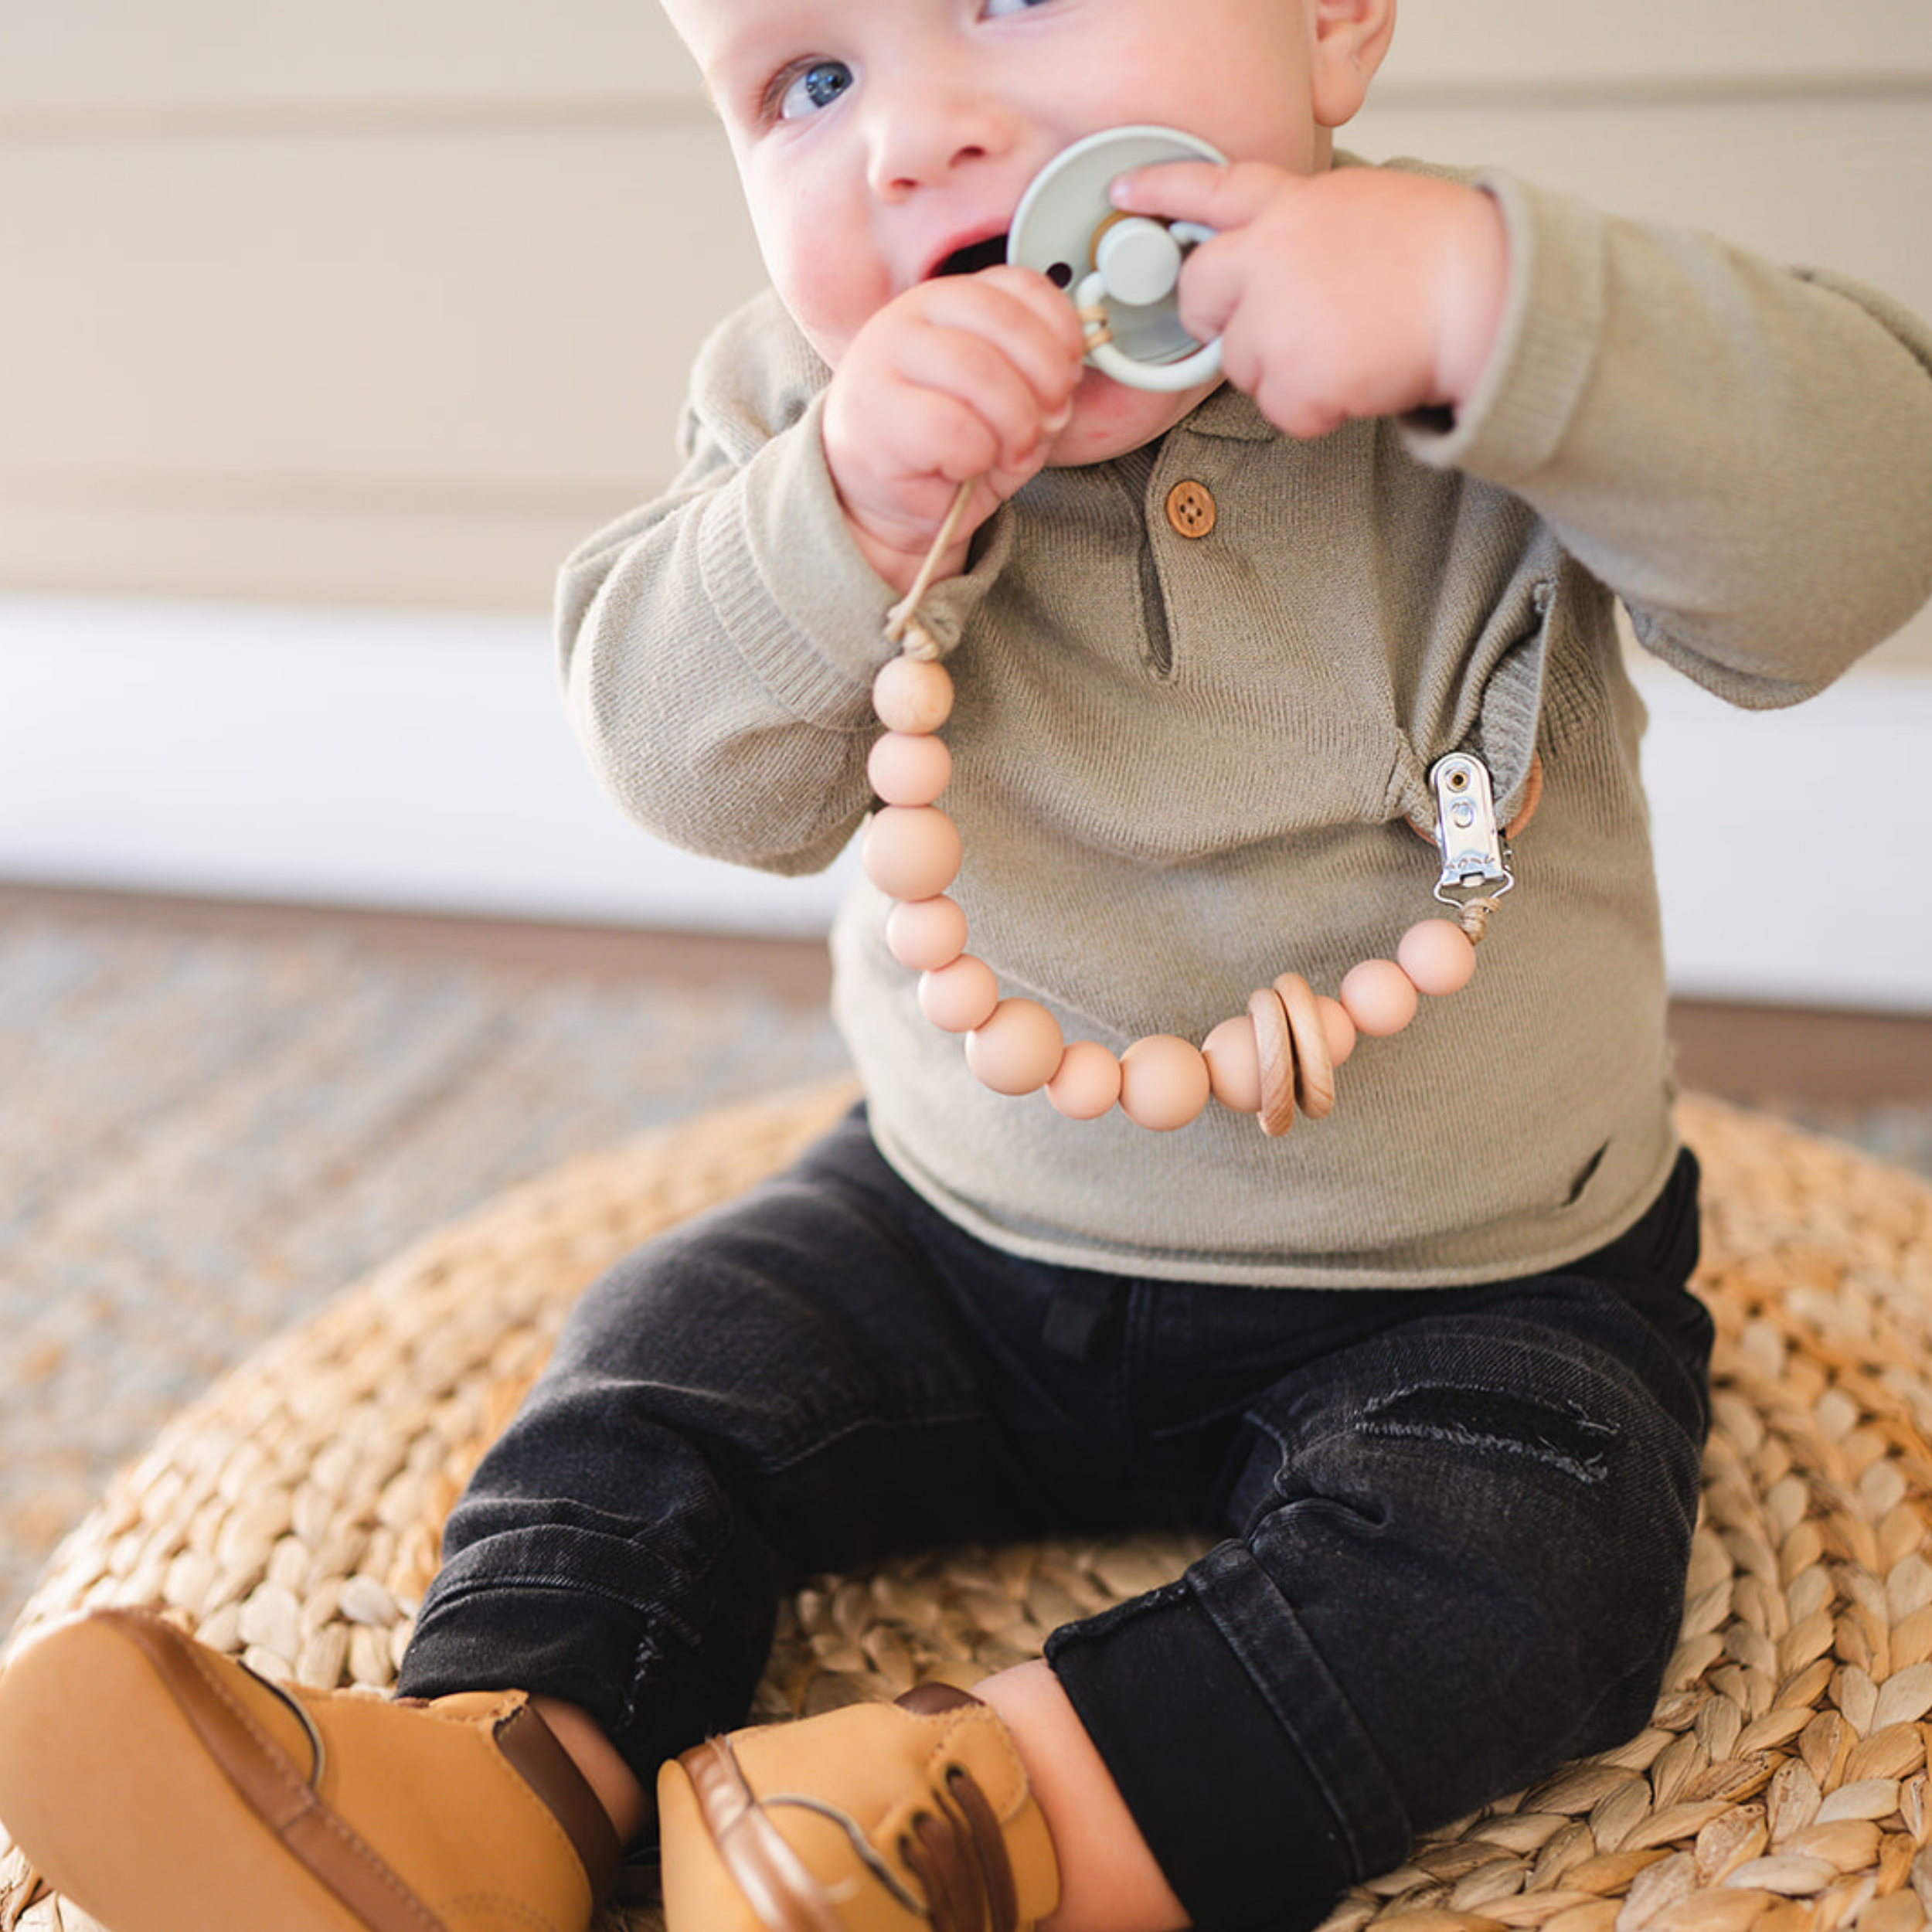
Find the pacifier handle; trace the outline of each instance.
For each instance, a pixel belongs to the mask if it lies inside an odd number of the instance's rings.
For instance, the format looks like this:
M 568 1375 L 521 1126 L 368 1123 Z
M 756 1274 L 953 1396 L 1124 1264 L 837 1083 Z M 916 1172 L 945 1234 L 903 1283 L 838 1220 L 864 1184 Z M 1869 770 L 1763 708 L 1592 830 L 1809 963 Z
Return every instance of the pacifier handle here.
M 1067 291 L 1085 319 L 1093 316 L 1085 359 L 1113 379 L 1145 390 L 1176 392 L 1216 379 L 1222 368 L 1219 342 L 1200 343 L 1179 324 L 1175 287 L 1185 248 L 1210 238 L 1213 231 L 1198 224 L 1123 216 L 1112 206 L 1107 190 L 1114 178 L 1134 168 L 1180 159 L 1225 160 L 1211 145 L 1180 131 L 1152 125 L 1106 130 L 1073 144 L 1043 168 L 1022 196 L 1009 236 L 1008 260 L 1046 274 Z
M 1106 299 L 1143 309 L 1174 296 L 1185 247 L 1211 238 L 1216 231 L 1193 222 L 1163 223 L 1148 217 L 1129 216 L 1106 228 L 1094 247 L 1096 267 L 1074 290 L 1076 304 L 1083 315 L 1105 308 Z M 1086 351 L 1088 361 L 1117 381 L 1148 391 L 1175 393 L 1219 376 L 1222 366 L 1222 346 L 1218 337 L 1179 361 L 1151 362 L 1134 359 L 1117 349 L 1111 335 L 1096 332 Z

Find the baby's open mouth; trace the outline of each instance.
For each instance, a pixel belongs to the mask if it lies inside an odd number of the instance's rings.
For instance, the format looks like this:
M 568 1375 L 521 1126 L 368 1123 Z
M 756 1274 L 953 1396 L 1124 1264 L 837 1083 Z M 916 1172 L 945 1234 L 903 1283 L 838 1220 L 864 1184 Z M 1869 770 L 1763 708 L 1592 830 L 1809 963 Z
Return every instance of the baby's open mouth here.
M 934 277 L 970 274 L 1006 261 L 1008 236 L 1000 233 L 957 249 L 942 259 L 932 271 Z

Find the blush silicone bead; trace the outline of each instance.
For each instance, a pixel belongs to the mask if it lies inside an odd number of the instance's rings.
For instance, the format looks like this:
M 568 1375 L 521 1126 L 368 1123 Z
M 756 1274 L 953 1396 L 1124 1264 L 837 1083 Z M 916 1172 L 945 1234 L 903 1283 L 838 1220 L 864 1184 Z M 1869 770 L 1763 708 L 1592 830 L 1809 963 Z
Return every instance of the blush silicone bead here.
M 952 760 L 945 743 L 935 735 L 892 731 L 881 736 L 873 745 L 867 762 L 868 777 L 876 795 L 888 804 L 912 807 L 930 805 L 942 794 L 951 779 Z
M 1340 1002 L 1359 1032 L 1373 1037 L 1384 1037 L 1401 1031 L 1414 1017 L 1419 998 L 1414 985 L 1393 961 L 1371 959 L 1359 962 L 1344 976 L 1339 990 Z
M 1358 1036 L 1355 1025 L 1339 1002 L 1328 995 L 1317 995 L 1316 1003 L 1326 1035 L 1331 1064 L 1338 1068 L 1352 1055 Z
M 1257 1114 L 1261 1105 L 1260 1061 L 1254 1025 L 1246 1013 L 1224 1019 L 1209 1032 L 1200 1049 L 1209 1069 L 1213 1097 L 1233 1111 Z
M 963 855 L 960 834 L 948 815 L 934 807 L 886 806 L 873 815 L 861 844 L 861 869 L 874 886 L 888 896 L 900 900 L 922 900 L 942 894 L 957 875 Z
M 1199 1049 L 1173 1035 L 1153 1035 L 1136 1041 L 1121 1056 L 1122 1083 L 1119 1104 L 1128 1117 L 1140 1126 L 1155 1131 L 1172 1131 L 1189 1124 L 1203 1111 L 1211 1095 L 1208 1066 Z
M 922 1012 L 930 1022 L 942 1031 L 964 1034 L 983 1024 L 998 1003 L 998 983 L 990 968 L 975 955 L 964 954 L 944 968 L 923 974 L 917 995 Z
M 1474 975 L 1475 963 L 1475 946 L 1460 926 L 1442 918 L 1430 918 L 1412 926 L 1403 935 L 1397 949 L 1396 962 L 1419 992 L 1433 997 L 1448 996 L 1464 988 Z
M 1111 1111 L 1120 1097 L 1122 1077 L 1120 1062 L 1108 1049 L 1094 1041 L 1079 1041 L 1066 1044 L 1058 1069 L 1046 1086 L 1046 1097 L 1056 1110 L 1070 1119 L 1083 1121 L 1097 1118 Z
M 964 1048 L 968 1066 L 977 1078 L 992 1090 L 1012 1097 L 1032 1093 L 1045 1086 L 1057 1071 L 1064 1053 L 1064 1041 L 1059 1024 L 1046 1009 L 1034 1001 L 1021 998 L 1000 999 L 989 1017 L 968 1033 Z
M 966 915 L 946 893 L 963 860 L 962 840 L 951 819 L 934 804 L 951 779 L 951 755 L 935 736 L 953 706 L 953 682 L 916 620 L 918 600 L 971 495 L 963 484 L 916 583 L 888 619 L 888 638 L 906 640 L 905 650 L 882 668 L 873 681 L 873 708 L 886 730 L 868 755 L 868 775 L 882 803 L 861 838 L 861 869 L 875 886 L 896 901 L 884 934 L 893 957 L 922 975 L 917 997 L 926 1018 L 943 1030 L 965 1034 L 968 1066 L 986 1087 L 1014 1095 L 1046 1087 L 1053 1105 L 1070 1119 L 1097 1119 L 1117 1104 L 1138 1126 L 1167 1131 L 1192 1121 L 1213 1097 L 1233 1111 L 1256 1114 L 1264 1134 L 1286 1133 L 1298 1111 L 1318 1121 L 1335 1104 L 1335 1071 L 1350 1057 L 1359 1036 L 1389 1036 L 1410 1023 L 1423 995 L 1440 998 L 1461 989 L 1474 974 L 1474 947 L 1494 900 L 1471 901 L 1460 925 L 1438 917 L 1419 921 L 1402 936 L 1396 960 L 1365 959 L 1344 975 L 1336 997 L 1315 994 L 1301 976 L 1287 972 L 1250 996 L 1247 1010 L 1214 1026 L 1199 1049 L 1172 1035 L 1149 1035 L 1116 1057 L 1095 1042 L 1065 1043 L 1057 1022 L 1036 1001 L 1001 998 L 995 975 L 983 961 L 966 952 Z M 1129 282 L 1145 236 L 1117 243 Z
M 950 674 L 938 663 L 902 655 L 889 661 L 876 675 L 871 694 L 876 716 L 892 731 L 924 735 L 937 730 L 950 716 L 954 693 Z
M 899 964 L 916 971 L 932 971 L 951 964 L 964 951 L 968 927 L 964 910 L 949 897 L 936 896 L 896 904 L 886 921 L 886 936 L 889 951 Z

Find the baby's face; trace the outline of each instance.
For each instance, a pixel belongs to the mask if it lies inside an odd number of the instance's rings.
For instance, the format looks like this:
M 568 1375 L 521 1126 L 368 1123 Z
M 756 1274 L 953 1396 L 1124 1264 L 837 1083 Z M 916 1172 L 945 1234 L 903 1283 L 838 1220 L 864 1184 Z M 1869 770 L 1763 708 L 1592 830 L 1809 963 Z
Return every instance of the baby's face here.
M 1158 123 L 1205 138 L 1231 159 L 1267 161 L 1304 174 L 1328 165 L 1329 137 L 1315 114 L 1311 0 L 664 0 L 668 15 L 697 60 L 728 131 L 767 270 L 789 311 L 823 358 L 835 368 L 859 328 L 889 299 L 922 279 L 1004 260 L 1004 240 L 1022 195 L 1039 168 L 1077 138 L 1124 124 Z M 1203 389 L 1176 397 L 1124 389 L 1090 371 L 1080 384 L 1074 421 L 1053 447 L 1056 463 L 1090 462 L 1148 441 L 1192 408 Z

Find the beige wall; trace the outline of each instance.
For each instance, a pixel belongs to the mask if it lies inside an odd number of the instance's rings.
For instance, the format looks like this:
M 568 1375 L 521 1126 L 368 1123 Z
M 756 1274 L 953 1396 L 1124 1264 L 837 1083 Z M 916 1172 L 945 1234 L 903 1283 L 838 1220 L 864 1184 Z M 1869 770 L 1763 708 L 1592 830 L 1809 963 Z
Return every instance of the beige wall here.
M 563 548 L 662 480 L 682 371 L 706 322 L 759 279 L 721 141 L 651 0 L 345 0 L 321 10 L 257 0 L 15 0 L 0 12 L 0 588 L 536 611 Z M 1405 0 L 1396 51 L 1352 144 L 1365 152 L 1502 162 L 1625 209 L 1711 226 L 1779 257 L 1826 263 L 1877 281 L 1932 314 L 1932 3 L 1883 0 L 1849 11 L 1801 1 Z M 1884 661 L 1932 675 L 1932 622 L 1921 621 Z

